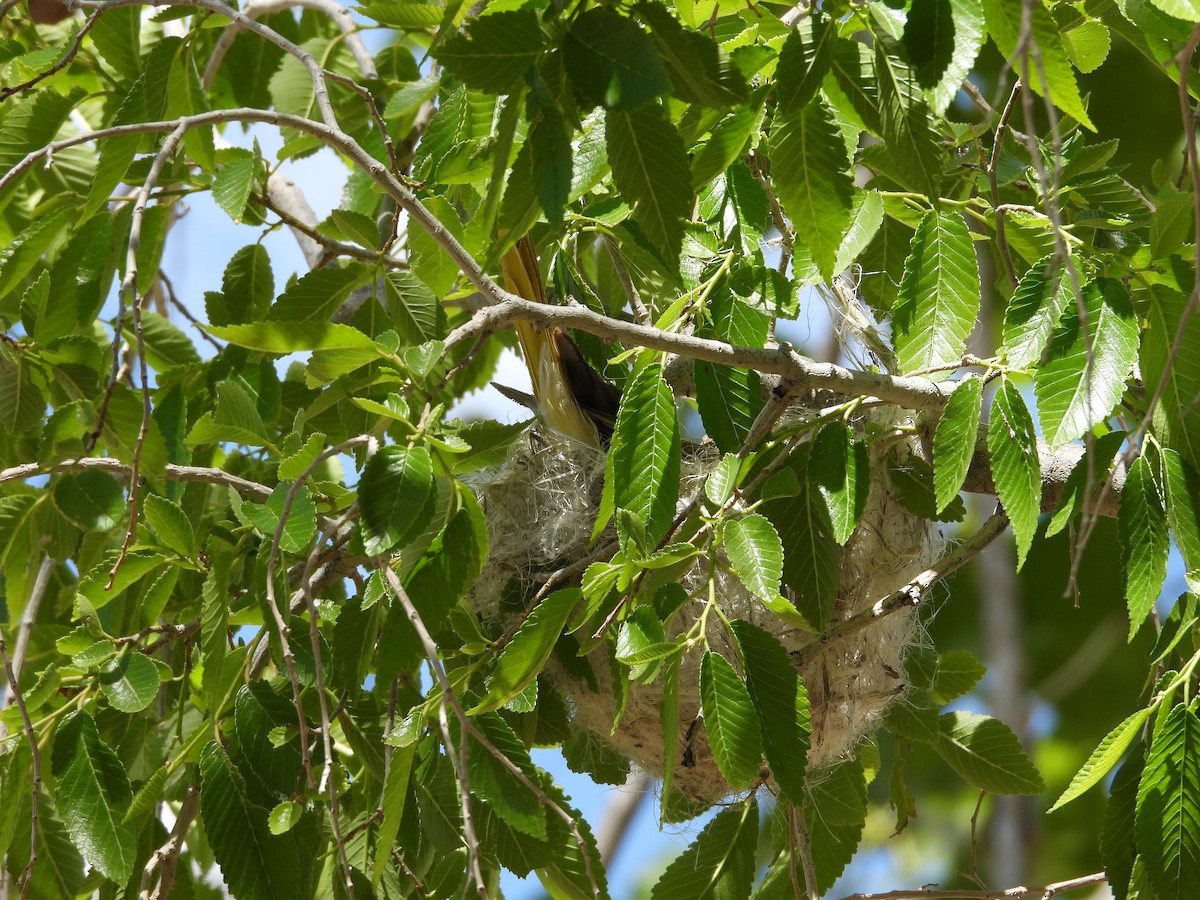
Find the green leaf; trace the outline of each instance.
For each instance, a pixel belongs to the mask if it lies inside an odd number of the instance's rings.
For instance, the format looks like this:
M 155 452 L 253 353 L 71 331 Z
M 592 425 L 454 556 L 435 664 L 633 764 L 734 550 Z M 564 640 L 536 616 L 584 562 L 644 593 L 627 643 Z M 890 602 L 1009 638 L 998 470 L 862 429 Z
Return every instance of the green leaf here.
M 566 589 L 553 592 L 534 607 L 511 640 L 502 650 L 497 660 L 496 667 L 488 682 L 488 693 L 471 714 L 499 708 L 521 693 L 537 676 L 547 661 L 569 615 L 581 598 L 579 589 Z
M 634 204 L 634 218 L 650 242 L 673 265 L 680 253 L 685 221 L 690 216 L 693 200 L 689 163 L 684 143 L 675 127 L 657 106 L 648 106 L 631 111 L 610 110 L 606 118 L 606 137 L 608 156 L 614 181 L 626 200 Z
M 833 535 L 838 544 L 844 545 L 853 532 L 865 506 L 870 485 L 869 455 L 865 445 L 855 440 L 853 430 L 843 422 L 837 421 L 825 426 L 813 440 L 808 461 L 808 480 L 819 492 L 828 511 Z
M 1176 705 L 1169 712 L 1154 737 L 1139 784 L 1135 828 L 1137 849 L 1159 900 L 1184 900 L 1200 895 L 1200 719 L 1185 705 Z
M 1184 576 L 1190 591 L 1200 591 L 1200 477 L 1194 467 L 1183 460 L 1180 455 L 1172 450 L 1163 448 L 1161 456 L 1167 500 L 1167 514 L 1171 532 L 1184 564 Z
M 547 836 L 546 810 L 538 796 L 523 783 L 489 750 L 472 736 L 469 743 L 468 768 L 473 793 L 487 801 L 491 809 L 509 825 L 523 833 L 544 840 Z M 493 747 L 511 763 L 519 767 L 530 780 L 534 779 L 535 771 L 525 746 L 502 717 L 496 713 L 484 713 L 473 717 L 473 723 Z
M 1086 762 L 1073 777 L 1068 787 L 1047 812 L 1052 812 L 1068 803 L 1102 781 L 1108 773 L 1120 760 L 1139 735 L 1153 708 L 1147 707 L 1132 714 L 1108 733 L 1094 750 Z
M 777 114 L 787 115 L 807 107 L 816 95 L 826 74 L 831 68 L 837 28 L 815 9 L 808 15 L 800 18 L 795 28 L 790 31 L 781 49 L 775 73 Z
M 1121 544 L 1126 596 L 1130 619 L 1130 640 L 1138 632 L 1154 607 L 1166 579 L 1169 544 L 1166 515 L 1160 490 L 1146 455 L 1137 458 L 1129 468 L 1122 492 L 1122 500 L 1118 515 L 1118 528 Z
M 606 8 L 593 8 L 579 15 L 572 23 L 563 41 L 563 63 L 574 87 L 589 107 L 601 105 L 611 110 L 633 110 L 647 104 L 670 87 L 670 80 L 653 39 L 632 20 Z M 609 154 L 611 159 L 613 142 L 609 139 Z
M 59 784 L 55 799 L 71 838 L 88 863 L 114 882 L 124 884 L 131 876 L 137 851 L 137 831 L 123 820 L 132 799 L 132 790 L 125 770 L 116 754 L 100 737 L 93 719 L 87 712 L 70 713 L 57 730 L 51 758 L 52 771 Z
M 311 270 L 287 287 L 270 308 L 266 317 L 271 321 L 301 322 L 313 325 L 327 320 L 354 288 L 368 279 L 368 272 L 362 265 L 352 264 L 344 267 L 327 267 Z
M 74 331 L 78 313 L 72 304 L 62 302 L 61 298 L 56 297 L 55 302 L 51 303 L 51 277 L 49 271 L 43 271 L 34 283 L 28 287 L 22 297 L 20 308 L 20 316 L 27 335 L 40 343 L 49 343 Z
M 776 638 L 764 630 L 748 622 L 737 620 L 730 625 L 738 643 L 748 691 L 758 718 L 763 750 L 774 779 L 784 797 L 797 806 L 805 802 L 805 784 L 807 756 L 811 732 L 810 715 L 807 694 L 787 651 Z
M 536 196 L 548 222 L 559 224 L 570 195 L 574 168 L 573 148 L 567 124 L 543 80 L 539 78 L 534 83 L 534 89 L 529 93 L 528 112 L 530 126 L 526 142 L 529 148 L 533 185 Z
M 1107 58 L 1112 45 L 1112 36 L 1108 27 L 1096 19 L 1085 19 L 1078 24 L 1062 32 L 1065 50 L 1071 62 L 1078 71 L 1085 74 L 1090 73 L 1099 68 Z
M 1032 420 L 1019 391 L 1006 377 L 993 399 L 988 426 L 987 442 L 997 493 L 1011 522 L 1017 548 L 1018 570 L 1023 566 L 1037 528 L 1041 502 L 1041 474 L 1036 435 Z
M 124 493 L 119 483 L 109 474 L 93 470 L 74 473 L 67 473 L 55 481 L 52 490 L 54 503 L 67 519 L 83 530 L 106 531 L 114 527 L 124 510 Z
M 259 161 L 255 154 L 239 148 L 230 148 L 219 151 L 218 158 L 222 164 L 213 182 L 212 189 L 213 200 L 227 213 L 234 222 L 241 223 L 249 200 L 250 193 L 258 174 Z
M 117 15 L 100 17 L 92 32 L 91 37 L 104 60 L 114 69 L 121 78 L 130 81 L 135 80 L 141 72 L 140 47 L 141 18 L 134 8 L 113 10 Z
M 919 83 L 929 89 L 938 84 L 949 66 L 954 55 L 956 26 L 951 0 L 913 0 L 904 26 L 903 41 L 907 56 Z
M 660 721 L 664 748 L 676 748 L 676 752 L 669 752 L 665 754 L 661 796 L 664 810 L 671 790 L 675 764 L 678 756 L 680 715 L 679 710 L 679 693 L 678 682 L 682 653 L 665 658 L 662 668 L 661 680 L 662 692 L 659 704 Z
M 1019 368 L 1031 367 L 1039 362 L 1065 306 L 1072 298 L 1071 282 L 1060 269 L 1053 257 L 1048 256 L 1034 264 L 1022 277 L 1005 310 L 1003 329 L 1003 341 L 1007 358 L 1010 364 Z
M 982 378 L 967 375 L 961 380 L 944 407 L 935 429 L 933 444 L 934 480 L 936 511 L 940 513 L 956 498 L 965 480 L 975 449 L 981 417 L 982 391 Z
M 1191 22 L 1200 22 L 1200 3 L 1195 0 L 1150 0 L 1155 6 L 1172 17 Z
M 295 493 L 279 536 L 279 548 L 285 552 L 299 554 L 306 551 L 316 532 L 316 509 L 308 486 L 301 486 Z M 281 482 L 273 491 L 264 504 L 245 503 L 242 508 L 243 515 L 254 524 L 268 542 L 273 542 L 288 501 L 288 497 L 295 487 L 293 483 Z
M 746 83 L 738 69 L 716 41 L 708 35 L 697 31 L 686 30 L 661 4 L 641 1 L 635 8 L 636 13 L 651 27 L 653 37 L 670 77 L 674 95 L 687 102 L 720 108 L 746 102 L 748 93 Z
M 405 272 L 391 272 L 383 279 L 384 293 L 389 313 L 397 331 L 407 344 L 418 345 L 444 337 L 446 332 L 446 315 L 441 305 L 431 289 L 412 274 Z
M 810 800 L 804 811 L 811 839 L 813 860 L 817 878 L 817 890 L 823 894 L 829 890 L 851 860 L 860 841 L 867 813 L 867 790 L 863 765 L 857 760 L 849 760 L 834 767 L 812 788 Z
M 380 805 L 384 816 L 378 830 L 371 884 L 378 886 L 386 869 L 386 862 L 393 851 L 403 816 L 408 795 L 408 788 L 417 744 L 413 743 L 392 750 L 390 763 Z
M 711 749 L 719 770 L 733 789 L 740 790 L 749 788 L 757 778 L 762 751 L 759 728 L 753 704 L 747 689 L 728 660 L 709 650 L 702 658 L 700 672 L 700 687 L 703 718 Z
M 1152 260 L 1163 260 L 1179 250 L 1194 234 L 1193 214 L 1194 206 L 1194 196 L 1190 193 L 1186 193 L 1161 201 L 1150 220 L 1150 246 Z
M 755 849 L 757 845 L 759 816 L 757 803 L 753 797 L 743 803 L 722 811 L 704 828 L 694 842 L 668 866 L 650 892 L 652 900 L 675 900 L 686 897 L 690 900 L 717 900 L 721 898 L 748 897 L 755 873 Z
M 606 467 L 606 484 L 612 484 L 614 506 L 630 510 L 645 523 L 649 539 L 655 543 L 664 536 L 674 517 L 679 485 L 680 459 L 680 434 L 673 394 L 663 379 L 660 365 L 649 365 L 638 371 L 626 385 L 621 399 Z
M 356 7 L 356 10 L 385 26 L 400 29 L 422 30 L 439 26 L 446 15 L 446 9 L 437 3 L 418 0 L 376 0 L 365 7 Z
M 976 0 L 950 0 L 949 7 L 953 37 L 953 50 L 948 63 L 940 79 L 930 92 L 932 112 L 939 115 L 943 114 L 954 100 L 972 69 L 985 38 L 985 26 L 981 8 Z
M 987 667 L 972 654 L 966 651 L 950 651 L 939 658 L 933 686 L 933 695 L 936 701 L 942 704 L 948 703 L 970 692 L 987 672 Z
M 134 713 L 145 709 L 157 697 L 160 680 L 158 670 L 150 658 L 133 651 L 110 660 L 102 666 L 98 680 L 102 691 L 110 706 L 121 712 Z
M 906 65 L 897 58 L 887 53 L 882 41 L 876 41 L 875 72 L 878 88 L 878 114 L 883 142 L 889 156 L 906 185 L 932 198 L 937 196 L 943 170 L 944 153 L 939 144 L 940 137 L 932 127 L 930 110 Z
M 982 0 L 988 33 L 1006 58 L 1010 60 L 1024 83 L 1030 85 L 1037 94 L 1050 99 L 1065 112 L 1090 130 L 1096 130 L 1087 114 L 1072 67 L 1060 38 L 1060 29 L 1049 11 L 1038 2 L 1026 7 L 1003 0 Z M 1025 50 L 1018 55 L 1025 9 L 1029 10 L 1031 17 L 1028 29 L 1031 38 Z
M 851 220 L 853 185 L 845 143 L 827 107 L 818 100 L 789 115 L 777 116 L 772 126 L 770 144 L 775 190 L 799 237 L 808 250 L 823 278 L 832 279 L 839 250 Z
M 230 592 L 229 575 L 231 556 L 226 553 L 210 553 L 210 569 L 201 589 L 201 638 L 200 645 L 203 664 L 201 683 L 209 717 L 215 720 L 222 711 L 222 704 L 225 699 L 226 684 L 223 675 L 228 648 Z
M 230 892 L 235 896 L 249 900 L 270 900 L 277 897 L 298 895 L 300 862 L 296 847 L 290 835 L 271 835 L 267 823 L 268 810 L 249 801 L 244 780 L 219 744 L 211 741 L 202 750 L 199 764 L 202 781 L 201 817 L 209 844 Z
M 1118 771 L 1111 784 L 1109 800 L 1106 806 L 1100 838 L 1100 853 L 1113 895 L 1118 900 L 1127 900 L 1136 854 L 1134 834 L 1137 794 L 1143 763 L 1142 754 L 1134 754 Z
M 1068 476 L 1059 497 L 1058 506 L 1046 529 L 1046 536 L 1051 537 L 1061 532 L 1083 507 L 1085 497 L 1090 495 L 1093 487 L 1109 475 L 1117 452 L 1126 437 L 1125 431 L 1114 431 L 1098 437 L 1079 459 Z
M 905 263 L 898 300 L 893 317 L 893 338 L 899 363 L 904 372 L 933 369 L 960 361 L 979 312 L 980 302 L 979 274 L 971 237 L 960 214 L 952 211 L 932 210 L 923 216 L 913 241 L 911 253 Z
M 940 718 L 941 739 L 936 746 L 939 753 L 959 775 L 975 788 L 995 794 L 1035 794 L 1044 790 L 1045 786 L 1033 763 L 1026 755 L 1016 735 L 1003 723 L 993 718 L 963 711 L 947 713 Z
M 783 548 L 778 534 L 768 519 L 761 515 L 753 514 L 726 522 L 724 533 L 724 548 L 732 567 L 744 585 L 759 599 L 769 603 L 780 598 L 780 584 L 783 568 Z
M 163 544 L 182 556 L 191 556 L 195 549 L 195 537 L 191 522 L 181 506 L 158 495 L 147 494 L 143 502 L 143 513 L 147 523 L 153 530 Z
M 372 339 L 362 332 L 348 325 L 306 321 L 279 321 L 217 327 L 208 325 L 205 329 L 216 337 L 247 349 L 283 354 L 310 350 L 357 351 L 379 353 L 380 349 Z
M 269 791 L 285 796 L 296 790 L 297 780 L 302 771 L 301 753 L 295 742 L 278 743 L 272 733 L 280 727 L 293 734 L 297 729 L 297 715 L 292 700 L 278 693 L 265 681 L 257 680 L 238 687 L 234 700 L 234 732 L 237 736 L 239 753 L 238 768 L 241 774 L 251 778 Z
M 1077 304 L 1069 305 L 1054 331 L 1046 357 L 1035 378 L 1035 387 L 1042 427 L 1050 446 L 1055 448 L 1080 437 L 1090 428 L 1107 418 L 1124 391 L 1125 383 L 1136 357 L 1138 345 L 1138 327 L 1128 296 L 1119 282 L 1109 279 L 1100 279 L 1083 287 L 1083 314 Z
M 428 504 L 434 488 L 432 460 L 426 448 L 390 446 L 381 449 L 366 464 L 359 487 L 361 514 L 360 526 L 367 555 L 378 555 L 402 546 L 421 532 L 429 522 L 431 514 Z
M 40 423 L 45 413 L 46 401 L 40 389 L 34 381 L 32 367 L 23 355 L 10 351 L 6 345 L 0 345 L 0 432 L 10 435 L 16 435 Z
M 1159 287 L 1151 287 L 1147 312 L 1148 324 L 1142 335 L 1140 361 L 1143 379 L 1148 391 L 1155 392 L 1160 383 L 1165 385 L 1153 415 L 1153 432 L 1164 445 L 1178 452 L 1193 466 L 1200 467 L 1200 407 L 1193 401 L 1200 393 L 1200 316 L 1191 315 L 1184 322 L 1184 312 L 1189 302 L 1187 294 Z
M 333 223 L 343 235 L 363 247 L 373 250 L 379 246 L 381 239 L 380 231 L 374 219 L 363 213 L 354 210 L 337 208 L 331 211 L 330 216 Z

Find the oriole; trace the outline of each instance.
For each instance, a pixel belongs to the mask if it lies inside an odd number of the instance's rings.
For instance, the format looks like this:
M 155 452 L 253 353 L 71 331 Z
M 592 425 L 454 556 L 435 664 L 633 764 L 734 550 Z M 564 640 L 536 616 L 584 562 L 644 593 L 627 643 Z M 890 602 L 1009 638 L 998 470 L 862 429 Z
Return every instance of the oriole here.
M 620 398 L 620 388 L 605 379 L 587 363 L 578 347 L 566 333 L 555 327 L 542 327 L 518 320 L 515 325 L 532 384 L 532 405 L 544 427 L 564 437 L 594 446 L 606 444 L 611 435 Z M 546 299 L 538 262 L 531 240 L 525 235 L 501 259 L 501 268 L 506 289 L 528 300 L 545 304 Z M 528 398 L 515 391 L 496 385 L 503 393 L 519 402 L 526 402 Z

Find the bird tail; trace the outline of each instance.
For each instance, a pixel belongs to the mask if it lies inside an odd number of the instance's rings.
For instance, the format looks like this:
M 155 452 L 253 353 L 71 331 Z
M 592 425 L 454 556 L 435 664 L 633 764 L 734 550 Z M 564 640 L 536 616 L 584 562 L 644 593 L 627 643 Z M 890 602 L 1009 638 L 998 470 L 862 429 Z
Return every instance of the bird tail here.
M 515 325 L 530 377 L 538 413 L 543 425 L 559 435 L 594 446 L 600 446 L 600 438 L 595 423 L 582 409 L 571 386 L 553 331 L 524 321 L 517 321 Z M 507 290 L 530 301 L 545 303 L 546 298 L 536 254 L 530 239 L 525 235 L 500 259 L 504 283 Z

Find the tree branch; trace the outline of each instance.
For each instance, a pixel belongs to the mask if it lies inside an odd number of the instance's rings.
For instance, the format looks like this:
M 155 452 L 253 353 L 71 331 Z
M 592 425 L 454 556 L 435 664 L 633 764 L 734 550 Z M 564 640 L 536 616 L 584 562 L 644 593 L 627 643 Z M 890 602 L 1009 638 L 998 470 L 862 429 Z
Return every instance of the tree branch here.
M 854 894 L 846 896 L 841 900 L 1023 900 L 1035 898 L 1047 900 L 1071 891 L 1097 886 L 1108 882 L 1104 872 L 1098 872 L 1088 875 L 1037 887 L 1018 886 L 997 891 L 979 890 L 948 890 L 924 888 L 911 890 L 900 890 Z

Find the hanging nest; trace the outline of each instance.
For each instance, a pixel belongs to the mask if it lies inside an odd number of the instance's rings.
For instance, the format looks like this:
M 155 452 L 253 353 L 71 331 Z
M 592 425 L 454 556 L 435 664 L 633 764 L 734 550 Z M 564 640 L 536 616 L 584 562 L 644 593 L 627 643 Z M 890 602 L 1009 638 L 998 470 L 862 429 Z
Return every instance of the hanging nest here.
M 603 451 L 547 439 L 532 430 L 517 442 L 504 464 L 477 474 L 473 482 L 488 522 L 490 551 L 484 570 L 471 591 L 470 602 L 483 618 L 506 630 L 551 572 L 585 557 L 600 501 L 605 461 Z M 774 635 L 790 652 L 805 649 L 799 671 L 807 688 L 813 720 L 808 765 L 816 770 L 846 759 L 903 691 L 904 653 L 922 637 L 915 609 L 902 609 L 849 636 L 821 645 L 817 637 L 782 620 L 751 595 L 733 574 L 717 570 L 716 595 L 726 618 L 746 620 Z M 901 507 L 881 453 L 872 449 L 870 489 L 859 524 L 841 552 L 839 593 L 826 628 L 859 613 L 902 587 L 939 557 L 943 540 L 935 524 Z M 608 649 L 602 646 L 587 656 L 595 677 L 590 680 L 552 659 L 544 674 L 571 700 L 572 726 L 585 729 L 654 776 L 662 776 L 665 758 L 659 707 L 662 696 L 662 682 L 630 683 L 628 700 L 617 729 L 612 729 L 617 710 Z M 713 802 L 731 793 L 709 750 L 700 717 L 699 669 L 704 647 L 698 645 L 681 657 L 678 685 L 680 733 L 673 784 L 694 801 Z M 721 459 L 714 445 L 685 445 L 681 467 L 679 509 L 693 501 Z M 668 640 L 691 628 L 704 610 L 705 599 L 688 600 L 669 625 Z M 726 631 L 715 616 L 708 619 L 708 647 L 739 665 Z M 679 580 L 690 595 L 707 596 L 708 563 L 699 559 Z M 868 418 L 873 424 L 908 424 L 901 410 L 873 411 Z M 921 453 L 915 438 L 898 448 L 901 455 Z M 855 427 L 866 428 L 868 416 L 862 415 Z

